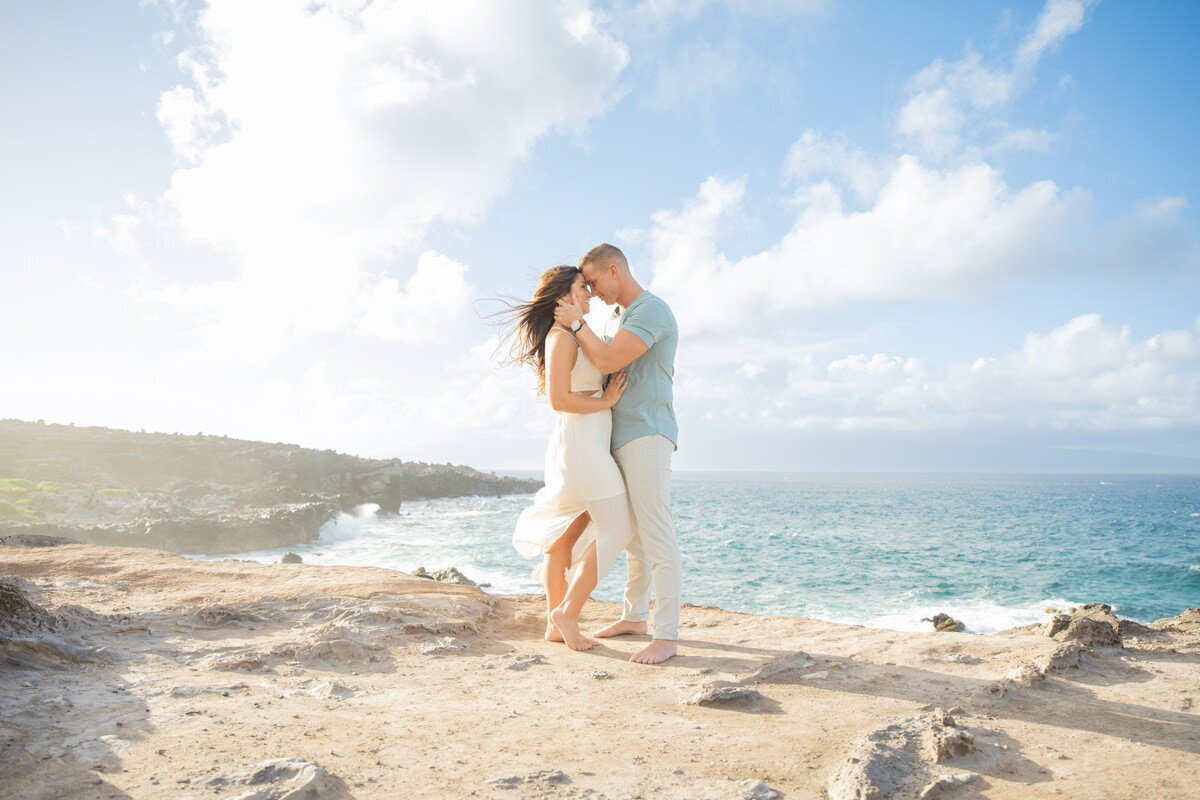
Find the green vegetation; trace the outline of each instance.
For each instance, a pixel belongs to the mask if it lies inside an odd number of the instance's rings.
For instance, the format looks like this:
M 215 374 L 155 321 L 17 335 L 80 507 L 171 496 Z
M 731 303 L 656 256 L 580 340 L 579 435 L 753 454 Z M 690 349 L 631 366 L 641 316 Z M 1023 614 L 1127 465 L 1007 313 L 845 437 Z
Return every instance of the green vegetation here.
M 0 499 L 0 519 L 18 522 L 35 522 L 40 521 L 41 517 L 22 508 L 18 507 L 6 500 Z
M 119 488 L 103 488 L 98 490 L 99 493 L 105 495 L 109 495 L 127 493 L 128 491 L 127 489 Z
M 19 495 L 34 489 L 35 485 L 29 480 L 18 478 L 0 478 L 0 494 L 9 495 Z
M 29 480 L 21 478 L 0 478 L 0 519 L 18 522 L 34 522 L 44 519 L 37 509 L 43 501 L 61 493 L 61 489 L 57 484 L 47 481 L 42 481 L 36 484 Z

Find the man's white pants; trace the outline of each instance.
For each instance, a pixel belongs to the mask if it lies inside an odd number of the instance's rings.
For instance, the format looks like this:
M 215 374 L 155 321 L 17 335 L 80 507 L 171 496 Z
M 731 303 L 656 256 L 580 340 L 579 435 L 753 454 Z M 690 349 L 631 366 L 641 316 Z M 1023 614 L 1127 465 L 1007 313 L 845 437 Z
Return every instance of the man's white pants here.
M 668 438 L 657 434 L 638 438 L 612 452 L 624 477 L 636 532 L 626 551 L 628 572 L 622 619 L 633 621 L 650 621 L 651 589 L 654 597 L 653 618 L 650 625 L 651 636 L 656 639 L 678 640 L 682 562 L 670 506 L 670 489 L 671 459 L 675 446 Z

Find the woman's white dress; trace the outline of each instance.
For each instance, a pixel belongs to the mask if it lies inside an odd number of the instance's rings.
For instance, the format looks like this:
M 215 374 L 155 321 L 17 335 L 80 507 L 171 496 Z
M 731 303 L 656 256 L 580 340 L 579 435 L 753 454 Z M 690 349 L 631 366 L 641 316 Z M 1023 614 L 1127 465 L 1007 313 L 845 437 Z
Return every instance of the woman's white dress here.
M 533 505 L 523 511 L 517 522 L 513 538 L 514 547 L 526 558 L 541 556 L 562 536 L 573 521 L 586 511 L 592 519 L 572 549 L 570 565 L 576 567 L 590 543 L 596 544 L 598 578 L 603 575 L 628 544 L 633 534 L 632 521 L 623 478 L 610 452 L 611 413 L 605 409 L 583 414 L 560 412 L 545 455 L 545 486 L 536 493 Z M 601 396 L 603 375 L 577 346 L 577 358 L 571 373 L 571 391 Z M 532 572 L 535 579 L 542 580 L 541 564 Z

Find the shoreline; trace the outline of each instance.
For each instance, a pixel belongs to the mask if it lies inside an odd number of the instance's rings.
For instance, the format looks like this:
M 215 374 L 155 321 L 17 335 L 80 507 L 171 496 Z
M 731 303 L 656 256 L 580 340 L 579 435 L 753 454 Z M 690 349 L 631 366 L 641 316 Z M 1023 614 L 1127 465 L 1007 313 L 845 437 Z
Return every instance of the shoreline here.
M 1055 613 L 1070 613 L 1075 608 L 1099 601 L 1075 601 L 1065 602 L 1061 599 L 1042 600 L 1019 605 L 1004 606 L 989 599 L 949 599 L 940 604 L 924 604 L 926 610 L 913 613 L 933 615 L 944 613 L 964 621 L 970 614 L 957 611 L 964 603 L 991 604 L 998 611 L 1012 614 L 1037 609 L 1037 616 L 1025 622 L 983 630 L 968 625 L 958 632 L 983 636 L 1048 623 Z M 784 619 L 791 618 L 903 633 L 920 633 L 934 630 L 933 626 L 906 628 L 853 620 L 845 616 L 839 619 L 830 619 L 820 616 L 762 610 L 733 608 L 723 605 L 704 603 L 691 603 L 684 601 L 683 607 L 703 608 L 730 613 Z M 278 563 L 281 556 L 300 550 L 305 546 L 320 546 L 320 542 L 246 553 L 210 554 L 182 553 L 182 557 L 205 561 L 242 561 L 247 563 L 268 564 Z M 471 582 L 492 597 L 525 600 L 545 595 L 536 591 L 497 591 L 488 582 Z M 304 561 L 302 563 L 314 566 L 371 566 L 411 576 L 411 571 L 390 566 Z M 1133 616 L 1127 617 L 1122 618 L 1143 625 L 1150 625 L 1167 617 L 1145 618 Z M 593 595 L 592 602 L 619 603 L 619 599 L 604 600 Z M 449 564 L 434 568 L 440 570 L 458 570 L 457 565 Z M 1116 614 L 1121 615 L 1121 606 L 1110 604 Z M 1169 616 L 1177 616 L 1187 611 L 1187 606 Z M 263 554 L 263 559 L 242 557 Z M 895 613 L 881 616 L 900 617 Z
M 627 662 L 645 637 L 622 637 L 580 654 L 542 640 L 542 596 L 500 596 L 382 568 L 194 560 L 161 551 L 72 544 L 44 547 L 0 546 L 0 575 L 13 577 L 0 636 L 0 687 L 10 699 L 0 710 L 0 794 L 38 800 L 64 796 L 129 798 L 233 797 L 305 789 L 311 798 L 475 797 L 490 798 L 852 798 L 874 786 L 887 798 L 1185 797 L 1200 777 L 1200 612 L 1159 628 L 1128 624 L 1117 647 L 1095 638 L 1107 624 L 1101 611 L 1071 620 L 1075 633 L 910 633 L 693 606 L 684 609 L 679 656 L 656 668 Z M 619 607 L 594 601 L 584 613 L 588 627 L 604 623 Z

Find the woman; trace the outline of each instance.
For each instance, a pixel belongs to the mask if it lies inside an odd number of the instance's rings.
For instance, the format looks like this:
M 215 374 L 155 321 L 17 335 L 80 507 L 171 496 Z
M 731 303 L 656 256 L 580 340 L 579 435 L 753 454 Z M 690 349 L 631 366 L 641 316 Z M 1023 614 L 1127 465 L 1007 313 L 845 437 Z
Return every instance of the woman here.
M 542 274 L 533 300 L 514 306 L 513 358 L 536 369 L 540 394 L 544 394 L 559 416 L 545 456 L 545 487 L 536 494 L 534 504 L 520 515 L 512 542 L 525 557 L 543 556 L 543 564 L 533 573 L 543 581 L 547 598 L 547 640 L 564 642 L 574 650 L 587 650 L 598 643 L 579 631 L 580 610 L 603 575 L 632 538 L 632 523 L 622 476 L 610 453 L 611 409 L 625 389 L 625 375 L 617 372 L 603 388 L 603 375 L 588 361 L 568 328 L 555 324 L 554 313 L 560 299 L 569 296 L 587 313 L 590 299 L 580 269 L 558 265 Z

